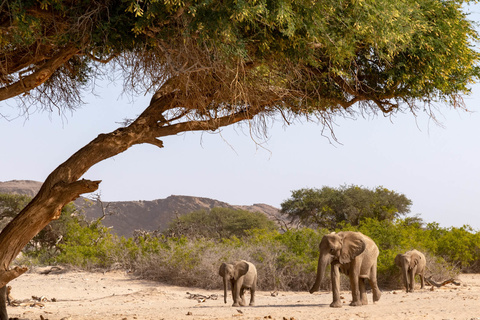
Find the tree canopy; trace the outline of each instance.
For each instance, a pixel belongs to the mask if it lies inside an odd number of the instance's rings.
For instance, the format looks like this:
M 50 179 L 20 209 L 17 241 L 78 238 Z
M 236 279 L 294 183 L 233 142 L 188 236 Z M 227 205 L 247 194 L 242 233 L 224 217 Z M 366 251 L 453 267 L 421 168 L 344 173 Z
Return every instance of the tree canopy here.
M 267 215 L 257 212 L 252 212 L 244 210 L 238 210 L 234 209 L 217 207 L 209 210 L 203 210 L 195 211 L 179 217 L 171 221 L 168 229 L 163 233 L 169 236 L 195 238 L 207 238 L 222 239 L 230 238 L 234 236 L 241 238 L 247 235 L 248 230 L 258 229 L 271 230 L 276 230 L 275 223 L 268 219 Z
M 175 103 L 161 109 L 163 116 L 171 122 L 189 116 L 196 119 L 217 118 L 221 115 L 249 112 L 251 116 L 275 111 L 290 114 L 315 115 L 323 119 L 350 111 L 353 105 L 359 106 L 361 110 L 384 113 L 408 109 L 416 110 L 440 101 L 461 106 L 460 95 L 469 92 L 468 84 L 478 79 L 478 53 L 472 48 L 478 37 L 461 6 L 469 1 L 407 0 L 345 1 L 328 0 L 318 1 L 242 1 L 100 0 L 95 1 L 29 0 L 12 0 L 0 6 L 0 64 L 0 101 L 28 92 L 22 99 L 38 99 L 43 106 L 73 107 L 80 102 L 79 90 L 99 77 L 99 71 L 108 72 L 114 69 L 123 71 L 126 88 L 142 93 L 155 92 L 163 86 L 160 94 L 173 94 Z M 108 64 L 107 68 L 98 68 L 99 64 Z
M 100 182 L 81 179 L 84 173 L 95 164 L 123 152 L 133 145 L 147 143 L 163 148 L 161 138 L 189 131 L 214 131 L 221 127 L 251 120 L 251 128 L 263 133 L 265 118 L 281 117 L 288 123 L 299 116 L 316 119 L 328 126 L 335 116 L 356 116 L 368 113 L 390 114 L 405 111 L 415 114 L 442 105 L 464 108 L 462 94 L 469 94 L 469 85 L 479 78 L 479 54 L 474 48 L 478 36 L 462 7 L 471 1 L 411 0 L 337 1 L 285 0 L 222 1 L 214 0 L 13 0 L 0 2 L 0 101 L 15 98 L 25 108 L 36 106 L 44 109 L 75 107 L 81 103 L 81 93 L 101 77 L 122 77 L 125 90 L 152 95 L 152 101 L 139 116 L 113 132 L 101 134 L 62 163 L 47 177 L 38 194 L 0 233 L 0 287 L 24 272 L 25 268 L 8 269 L 10 264 L 27 242 L 51 221 L 60 217 L 62 207 L 81 194 L 96 191 Z
M 410 212 L 410 207 L 412 203 L 406 196 L 387 189 L 383 187 L 377 187 L 373 190 L 353 185 L 351 186 L 342 186 L 339 188 L 333 188 L 325 186 L 320 189 L 315 188 L 311 189 L 306 188 L 293 191 L 290 198 L 281 203 L 281 211 L 295 221 L 304 226 L 311 227 L 318 227 L 333 230 L 337 228 L 342 224 L 348 223 L 353 226 L 358 226 L 362 219 L 370 218 L 381 221 L 385 220 L 392 221 L 397 218 Z

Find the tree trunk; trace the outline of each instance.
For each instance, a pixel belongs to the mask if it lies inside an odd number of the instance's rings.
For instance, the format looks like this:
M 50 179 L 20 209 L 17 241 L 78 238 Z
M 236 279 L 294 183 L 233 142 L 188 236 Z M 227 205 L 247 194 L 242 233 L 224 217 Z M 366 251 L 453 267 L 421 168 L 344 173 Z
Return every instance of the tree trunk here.
M 174 95 L 167 92 L 151 102 L 144 112 L 131 124 L 107 134 L 101 134 L 74 154 L 70 158 L 60 165 L 48 176 L 38 193 L 32 200 L 0 233 L 0 284 L 0 288 L 4 286 L 10 281 L 27 271 L 25 267 L 8 268 L 11 263 L 28 242 L 53 220 L 58 219 L 64 206 L 77 198 L 82 194 L 93 192 L 99 188 L 100 181 L 79 180 L 87 170 L 97 163 L 121 153 L 136 144 L 148 143 L 163 148 L 163 143 L 158 138 L 177 134 L 181 132 L 192 131 L 214 130 L 252 117 L 261 110 L 247 112 L 242 111 L 221 117 L 202 120 L 187 120 L 182 122 L 178 119 L 172 124 L 163 117 L 163 113 L 170 108 L 179 108 L 174 103 Z M 0 299 L 0 308 L 5 306 Z M 4 319 L 0 316 L 0 320 L 9 320 Z
M 0 319 L 3 320 L 8 320 L 8 316 L 6 308 L 7 302 L 7 287 L 6 285 L 0 288 Z

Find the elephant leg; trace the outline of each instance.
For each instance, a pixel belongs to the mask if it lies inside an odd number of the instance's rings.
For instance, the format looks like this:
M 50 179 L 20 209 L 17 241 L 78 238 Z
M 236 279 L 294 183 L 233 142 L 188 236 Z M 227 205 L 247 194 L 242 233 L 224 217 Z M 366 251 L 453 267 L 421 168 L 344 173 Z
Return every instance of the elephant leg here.
M 359 285 L 360 300 L 363 306 L 368 304 L 367 293 L 366 295 L 365 279 L 360 278 L 358 281 Z
M 240 306 L 244 306 L 246 305 L 245 298 L 245 289 L 243 286 L 240 290 L 240 297 L 239 302 Z
M 416 268 L 412 268 L 414 269 L 410 270 L 409 277 L 410 275 L 410 281 L 409 285 L 410 289 L 410 292 L 414 292 L 415 286 L 415 276 Z
M 422 273 L 423 274 L 419 274 L 421 283 L 421 289 L 424 289 L 424 274 Z
M 251 298 L 250 299 L 250 304 L 248 305 L 252 306 L 255 306 L 255 299 L 256 283 L 256 276 L 254 282 L 252 285 L 250 289 Z
M 362 304 L 362 302 L 360 298 L 359 281 L 359 277 L 355 275 L 354 276 L 355 272 L 351 272 L 354 273 L 350 275 L 350 283 L 352 294 L 352 301 L 350 304 L 350 306 L 361 306 Z
M 381 296 L 381 292 L 378 286 L 377 281 L 377 265 L 375 264 L 372 268 L 370 273 L 370 277 L 368 280 L 372 290 L 373 298 L 373 302 L 379 301 Z
M 333 301 L 330 305 L 330 307 L 335 307 L 337 308 L 342 307 L 342 303 L 340 299 L 340 278 L 339 265 L 337 264 L 332 264 L 331 267 L 331 277 L 332 285 Z
M 240 294 L 240 288 L 237 282 L 236 281 L 232 281 L 232 295 L 234 303 L 232 305 L 233 307 L 237 307 L 239 306 Z
M 370 282 L 370 287 L 372 287 L 373 301 L 373 302 L 377 302 L 379 300 L 382 295 L 382 293 L 378 287 L 377 280 L 377 266 L 374 266 L 371 273 L 370 272 L 370 277 L 368 280 L 369 284 Z

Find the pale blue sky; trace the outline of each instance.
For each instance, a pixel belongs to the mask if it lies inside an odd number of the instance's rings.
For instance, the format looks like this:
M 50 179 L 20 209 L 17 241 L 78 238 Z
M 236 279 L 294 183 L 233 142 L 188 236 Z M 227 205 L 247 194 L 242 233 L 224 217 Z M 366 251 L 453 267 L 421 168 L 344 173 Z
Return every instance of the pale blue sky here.
M 340 143 L 332 143 L 322 135 L 322 127 L 312 123 L 299 123 L 285 128 L 280 122 L 272 124 L 268 140 L 260 147 L 249 137 L 248 126 L 224 128 L 222 134 L 190 133 L 163 139 L 165 148 L 161 149 L 150 145 L 136 146 L 117 156 L 96 165 L 87 172 L 84 178 L 102 181 L 100 191 L 104 201 L 149 200 L 164 198 L 170 195 L 183 195 L 207 197 L 238 205 L 264 203 L 277 207 L 291 195 L 291 191 L 302 188 L 338 187 L 344 184 L 354 184 L 369 188 L 373 188 L 380 185 L 405 195 L 413 201 L 411 214 L 419 214 L 428 222 L 436 221 L 443 227 L 468 225 L 480 230 L 480 85 L 474 85 L 472 96 L 464 98 L 471 113 L 446 109 L 437 114 L 444 127 L 439 126 L 422 113 L 416 118 L 409 114 L 397 116 L 391 119 L 381 116 L 374 119 L 357 120 L 337 119 L 335 133 Z M 84 99 L 87 103 L 81 109 L 62 117 L 57 114 L 39 113 L 30 115 L 29 119 L 18 118 L 9 122 L 0 118 L 0 181 L 24 179 L 42 181 L 63 161 L 98 135 L 116 129 L 124 118 L 132 118 L 144 109 L 151 97 L 140 97 L 133 102 L 120 96 L 121 89 L 110 84 L 97 89 L 98 97 L 86 94 Z M 16 116 L 15 102 L 0 102 L 0 110 L 3 115 Z

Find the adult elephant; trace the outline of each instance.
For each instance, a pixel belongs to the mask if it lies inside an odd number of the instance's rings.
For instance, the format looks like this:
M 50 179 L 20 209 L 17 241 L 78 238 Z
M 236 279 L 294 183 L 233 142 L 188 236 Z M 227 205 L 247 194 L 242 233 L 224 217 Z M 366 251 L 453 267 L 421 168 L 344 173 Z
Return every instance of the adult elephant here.
M 398 254 L 395 258 L 395 264 L 401 269 L 403 280 L 404 285 L 407 293 L 410 292 L 414 292 L 415 282 L 415 277 L 418 273 L 421 281 L 421 289 L 425 288 L 424 287 L 424 275 L 426 264 L 426 260 L 424 254 L 419 251 L 414 249 L 403 254 Z
M 316 280 L 309 293 L 318 291 L 328 264 L 331 264 L 331 276 L 333 297 L 333 301 L 329 307 L 341 307 L 342 303 L 340 299 L 340 272 L 346 274 L 350 280 L 352 295 L 352 299 L 351 306 L 368 305 L 364 279 L 368 279 L 373 292 L 373 302 L 378 301 L 382 295 L 377 284 L 377 260 L 379 253 L 378 247 L 372 239 L 365 235 L 359 232 L 346 231 L 325 235 L 322 239 L 319 246 L 320 251 L 319 256 Z
M 251 263 L 244 260 L 239 261 L 236 261 L 232 264 L 226 263 L 222 263 L 219 270 L 219 275 L 223 278 L 224 292 L 224 303 L 227 303 L 227 283 L 230 282 L 231 286 L 233 302 L 233 307 L 241 306 L 245 306 L 246 304 L 244 297 L 244 291 L 249 288 L 251 296 L 249 306 L 255 306 L 255 293 L 257 281 L 257 271 L 255 266 Z

